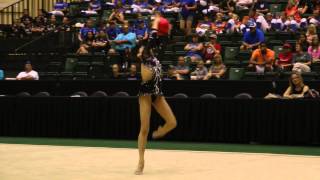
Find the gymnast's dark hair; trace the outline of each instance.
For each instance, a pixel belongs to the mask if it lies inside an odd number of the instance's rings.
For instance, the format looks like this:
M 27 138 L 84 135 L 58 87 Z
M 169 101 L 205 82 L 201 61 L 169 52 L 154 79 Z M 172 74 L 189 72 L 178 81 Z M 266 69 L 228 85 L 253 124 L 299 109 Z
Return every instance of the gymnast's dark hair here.
M 152 49 L 153 49 L 152 46 L 149 45 L 149 42 L 146 46 L 145 44 L 142 54 L 142 59 L 154 58 L 152 57 L 154 57 L 154 53 Z

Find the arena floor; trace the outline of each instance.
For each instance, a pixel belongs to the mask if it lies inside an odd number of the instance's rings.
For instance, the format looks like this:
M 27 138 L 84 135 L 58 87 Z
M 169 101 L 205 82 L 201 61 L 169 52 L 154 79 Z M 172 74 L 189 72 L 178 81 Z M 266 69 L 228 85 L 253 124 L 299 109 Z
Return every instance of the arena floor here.
M 126 180 L 130 179 L 134 180 L 138 179 L 163 180 L 195 180 L 199 179 L 234 180 L 309 180 L 320 180 L 320 156 L 313 156 L 255 153 L 217 152 L 207 151 L 165 150 L 148 149 L 146 152 L 146 164 L 144 176 L 136 176 L 133 173 L 137 164 L 137 150 L 130 148 L 90 147 L 68 146 L 37 145 L 17 144 L 6 144 L 2 143 L 0 146 L 0 179 L 3 180 L 106 180 Z

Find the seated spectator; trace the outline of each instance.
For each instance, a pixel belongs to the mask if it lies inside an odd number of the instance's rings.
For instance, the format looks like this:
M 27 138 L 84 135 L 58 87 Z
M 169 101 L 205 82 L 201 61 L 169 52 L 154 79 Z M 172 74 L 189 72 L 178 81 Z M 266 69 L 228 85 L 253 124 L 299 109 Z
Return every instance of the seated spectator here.
M 213 11 L 218 12 L 225 13 L 230 12 L 234 12 L 236 9 L 236 1 L 232 0 L 223 0 L 219 2 L 218 0 L 217 3 L 219 3 L 218 9 L 214 8 L 212 8 L 212 6 L 209 7 L 210 10 L 210 7 L 211 7 Z M 216 7 L 215 5 L 214 7 Z
M 117 24 L 124 24 L 125 20 L 124 16 L 119 7 L 115 7 L 113 10 L 113 11 L 109 17 L 108 21 L 111 22 L 109 21 L 113 21 Z
M 19 73 L 16 78 L 18 80 L 39 80 L 39 76 L 37 72 L 32 69 L 32 65 L 30 61 L 27 61 L 25 65 L 25 70 Z
M 176 13 L 180 12 L 179 4 L 180 6 L 180 0 L 164 0 L 164 12 L 174 12 Z
M 20 22 L 24 24 L 25 25 L 30 24 L 28 23 L 32 23 L 33 19 L 29 14 L 29 10 L 28 9 L 24 9 L 23 11 L 23 15 L 20 19 Z
M 101 2 L 98 0 L 91 0 L 90 4 L 89 2 L 89 6 L 90 6 L 92 10 L 97 12 L 101 11 Z
M 241 23 L 240 23 L 238 15 L 231 13 L 229 13 L 231 17 L 231 19 L 229 19 L 225 28 L 226 29 L 226 33 L 233 33 L 240 32 L 240 29 Z
M 107 24 L 109 24 L 109 27 L 107 27 L 106 32 L 108 39 L 109 40 L 114 40 L 121 32 L 121 30 L 119 29 L 114 21 L 111 21 Z
M 129 32 L 129 27 L 128 25 L 124 25 L 121 33 L 117 36 L 115 40 L 111 41 L 112 48 L 116 50 L 123 58 L 121 58 L 123 62 L 119 62 L 122 64 L 122 68 L 125 69 L 129 66 L 131 55 L 132 49 L 136 47 L 136 34 L 131 32 Z
M 140 77 L 137 72 L 137 68 L 135 64 L 131 64 L 130 69 L 129 67 L 129 72 L 127 76 L 127 80 L 139 80 L 140 78 Z
M 112 67 L 112 73 L 110 77 L 110 79 L 112 79 L 116 80 L 123 79 L 123 75 L 121 74 L 119 65 L 117 64 L 113 64 Z
M 94 37 L 97 33 L 96 27 L 95 29 L 94 26 L 93 20 L 89 19 L 88 19 L 85 26 L 80 29 L 80 32 L 78 36 L 79 40 L 82 41 L 85 39 L 87 39 L 87 36 L 88 32 L 94 33 L 93 34 Z
M 251 69 L 255 69 L 254 70 L 259 73 L 263 73 L 266 71 L 272 71 L 273 69 L 272 64 L 273 66 L 275 56 L 275 52 L 267 47 L 266 43 L 261 43 L 258 49 L 254 50 L 251 56 L 248 67 Z
M 211 66 L 207 75 L 204 79 L 204 80 L 213 79 L 219 79 L 223 77 L 226 71 L 227 70 L 225 65 L 223 64 L 222 60 L 222 56 L 220 55 L 216 55 L 214 58 L 214 64 Z
M 288 28 L 286 27 L 285 23 L 287 20 L 286 14 L 284 13 L 280 14 L 282 15 L 276 15 L 271 21 L 271 28 L 276 31 L 283 31 Z
M 300 25 L 300 28 L 302 28 L 306 27 L 307 20 L 306 19 L 301 17 L 301 11 L 299 11 L 298 4 L 299 4 L 298 1 L 296 3 L 295 0 L 289 0 L 285 12 L 288 19 L 287 20 L 286 24 L 288 28 L 289 29 L 294 32 Z
M 307 42 L 307 38 L 305 34 L 300 34 L 299 38 L 297 42 L 302 46 L 302 50 L 305 51 L 307 51 L 309 46 L 309 43 Z
M 304 95 L 308 92 L 309 88 L 308 86 L 304 84 L 303 79 L 300 73 L 296 72 L 294 72 L 291 74 L 291 78 L 289 80 L 289 85 L 290 85 L 287 89 L 283 95 L 284 98 L 293 99 L 300 98 L 304 98 Z
M 303 51 L 302 47 L 298 42 L 296 45 L 296 52 L 293 56 L 293 63 L 294 63 L 292 71 L 305 72 L 310 72 L 311 69 L 310 68 L 312 60 L 311 56 L 306 52 Z
M 269 31 L 271 28 L 271 27 L 265 18 L 265 17 L 266 16 L 261 13 L 256 13 L 255 17 L 256 21 L 257 27 L 258 28 L 265 32 Z
M 22 26 L 21 27 L 20 19 L 16 19 L 11 27 L 10 36 L 15 37 L 20 37 L 22 38 L 24 34 L 24 30 Z
M 276 67 L 280 70 L 288 70 L 292 68 L 292 61 L 293 57 L 292 48 L 290 44 L 289 43 L 285 43 L 281 52 L 279 53 L 275 63 Z
M 308 43 L 311 44 L 313 39 L 316 38 L 318 38 L 316 26 L 312 25 L 310 25 L 307 30 L 306 34 L 307 40 Z
M 198 36 L 197 34 L 193 34 L 192 37 L 192 42 L 188 43 L 185 47 L 184 49 L 186 52 L 186 57 L 190 57 L 191 61 L 192 62 L 196 62 L 202 59 L 203 44 L 200 42 L 199 41 Z
M 161 2 L 161 0 L 154 0 L 155 3 L 154 3 L 153 7 L 152 12 L 157 12 L 155 11 L 163 13 L 164 11 L 164 7 Z
M 168 76 L 164 77 L 164 80 L 181 80 L 180 75 L 176 72 L 176 68 L 173 66 L 171 66 L 168 68 L 167 75 Z
M 181 10 L 180 15 L 180 28 L 181 30 L 185 30 L 185 32 L 187 36 L 191 34 L 192 28 L 192 24 L 194 19 L 195 13 L 197 9 L 197 5 L 195 1 L 196 0 L 181 0 L 180 3 Z
M 70 32 L 71 30 L 71 26 L 70 21 L 68 17 L 64 17 L 62 21 L 62 25 L 59 26 L 59 31 Z
M 319 10 L 315 10 L 313 11 L 313 15 L 309 17 L 308 16 L 309 23 L 315 25 L 317 27 L 319 27 L 320 23 L 320 8 Z M 320 0 L 319 3 L 320 5 Z
M 312 41 L 312 42 L 308 49 L 308 54 L 310 54 L 312 58 L 312 62 L 315 63 L 320 63 L 320 49 L 319 40 L 316 38 L 315 37 Z
M 45 31 L 48 32 L 53 32 L 53 31 L 57 32 L 57 29 L 58 25 L 56 19 L 57 18 L 53 15 L 51 15 L 49 22 L 45 27 Z
M 48 21 L 46 12 L 42 9 L 39 9 L 38 12 L 38 16 L 35 18 L 39 18 L 41 23 L 45 25 L 45 24 L 49 22 L 46 21 Z
M 95 52 L 108 52 L 109 48 L 110 48 L 106 33 L 103 30 L 101 31 L 97 34 L 97 36 L 94 41 L 93 40 L 92 47 L 93 47 Z
M 94 10 L 91 6 L 90 7 L 89 5 L 87 10 L 82 10 L 81 13 L 86 16 L 94 16 L 98 14 L 98 12 Z
M 86 37 L 81 43 L 80 47 L 77 51 L 77 54 L 88 54 L 89 52 L 93 52 L 93 45 L 95 40 L 95 36 L 94 36 L 93 32 L 89 31 L 88 33 L 87 31 L 87 35 Z
M 135 13 L 150 13 L 151 15 L 152 11 L 152 6 L 149 5 L 147 1 L 139 0 L 135 0 L 131 7 L 134 14 Z
M 246 34 L 245 33 L 250 31 L 249 24 L 249 18 L 250 20 L 249 16 L 244 16 L 242 19 L 240 26 L 240 31 L 242 34 Z
M 178 59 L 178 63 L 176 67 L 175 65 L 175 70 L 177 74 L 179 74 L 180 79 L 185 80 L 189 79 L 190 68 L 189 67 L 186 63 L 185 58 L 183 56 L 179 56 Z
M 214 57 L 215 56 L 220 54 L 221 50 L 221 46 L 217 41 L 217 35 L 215 34 L 211 34 L 210 36 L 210 40 L 209 42 L 205 44 L 203 54 L 204 59 L 206 64 L 210 64 Z
M 67 10 L 68 6 L 68 3 L 67 3 L 62 0 L 58 0 L 54 6 L 54 10 L 50 12 L 52 15 L 59 16 L 64 16 L 64 14 Z
M 255 4 L 255 10 L 259 13 L 267 14 L 269 11 L 269 4 L 263 0 L 257 0 L 257 2 Z
M 313 4 L 312 6 L 311 0 L 300 0 L 298 4 L 299 4 L 298 6 L 298 10 L 300 14 L 307 14 L 305 13 L 310 14 L 312 13 Z
M 32 26 L 32 30 L 31 28 L 32 33 L 43 33 L 45 29 L 45 24 L 42 22 L 40 17 L 36 17 L 35 21 Z
M 202 60 L 197 63 L 197 67 L 196 70 L 191 73 L 190 79 L 193 80 L 202 80 L 207 76 L 208 72 L 207 68 L 204 66 L 204 62 Z
M 212 30 L 212 25 L 213 25 L 211 21 L 210 20 L 208 15 L 204 15 L 204 19 L 203 20 L 199 20 L 199 21 L 196 28 L 196 33 L 200 36 L 204 36 L 208 30 Z
M 222 34 L 225 29 L 226 25 L 226 23 L 227 22 L 223 21 L 223 14 L 221 13 L 217 13 L 216 18 L 216 19 L 213 24 L 212 28 L 215 32 L 217 34 Z
M 245 33 L 243 39 L 243 43 L 240 48 L 242 50 L 252 50 L 256 49 L 259 45 L 261 43 L 265 41 L 264 34 L 261 30 L 256 28 L 256 23 L 254 22 L 249 22 L 249 25 L 250 31 Z
M 303 79 L 300 72 L 293 71 L 290 78 L 289 79 L 289 86 L 284 93 L 283 96 L 275 94 L 270 93 L 264 98 L 267 99 L 276 99 L 280 98 L 291 99 L 304 98 L 306 93 L 309 91 L 309 87 L 308 86 L 304 84 Z
M 143 43 L 147 41 L 149 36 L 147 35 L 149 34 L 148 29 L 145 25 L 145 23 L 143 19 L 140 19 L 137 23 L 139 24 L 134 28 L 134 32 L 136 35 L 137 39 L 137 43 L 138 45 L 142 45 Z

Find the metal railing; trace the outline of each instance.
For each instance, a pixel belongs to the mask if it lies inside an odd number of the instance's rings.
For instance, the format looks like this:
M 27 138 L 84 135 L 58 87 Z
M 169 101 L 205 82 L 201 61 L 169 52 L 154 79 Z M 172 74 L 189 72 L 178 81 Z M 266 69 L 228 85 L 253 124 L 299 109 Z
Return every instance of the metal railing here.
M 52 11 L 57 0 L 21 0 L 19 1 L 14 3 L 7 7 L 3 8 L 0 12 L 0 24 L 13 24 L 15 20 L 20 18 L 23 14 L 23 12 L 25 9 L 29 11 L 29 15 L 32 17 L 36 17 L 38 14 L 38 10 L 42 9 L 46 11 Z M 71 2 L 75 0 L 73 0 L 65 0 L 65 2 Z

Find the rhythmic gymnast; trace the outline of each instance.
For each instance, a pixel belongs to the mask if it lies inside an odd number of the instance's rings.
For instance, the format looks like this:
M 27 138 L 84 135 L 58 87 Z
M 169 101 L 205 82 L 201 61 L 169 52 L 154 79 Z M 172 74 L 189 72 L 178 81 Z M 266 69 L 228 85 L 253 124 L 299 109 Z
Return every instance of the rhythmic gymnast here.
M 166 101 L 162 91 L 161 69 L 161 65 L 158 59 L 155 57 L 152 45 L 153 41 L 157 39 L 157 31 L 159 23 L 161 16 L 156 15 L 152 26 L 153 32 L 151 40 L 148 43 L 148 45 L 141 47 L 137 55 L 139 60 L 141 61 L 141 74 L 142 80 L 139 93 L 140 119 L 141 122 L 140 131 L 138 138 L 139 160 L 138 166 L 135 172 L 136 175 L 140 175 L 143 173 L 144 165 L 144 154 L 149 130 L 151 110 L 152 105 L 155 109 L 165 121 L 165 123 L 163 126 L 159 126 L 157 130 L 152 133 L 152 137 L 155 139 L 161 138 L 177 126 L 176 119 L 170 107 Z

